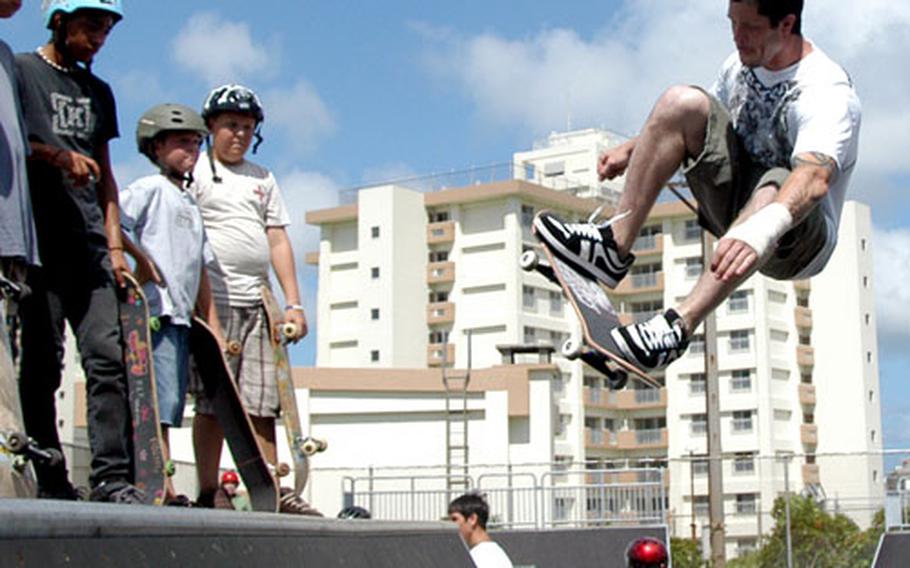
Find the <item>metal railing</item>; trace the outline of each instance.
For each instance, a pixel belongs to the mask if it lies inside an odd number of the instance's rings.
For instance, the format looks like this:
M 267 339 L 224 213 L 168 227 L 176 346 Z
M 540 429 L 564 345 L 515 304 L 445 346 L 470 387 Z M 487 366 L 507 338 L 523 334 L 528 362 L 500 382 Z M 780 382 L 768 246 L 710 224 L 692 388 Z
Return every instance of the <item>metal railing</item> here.
M 536 528 L 600 526 L 614 524 L 640 524 L 665 523 L 667 519 L 664 470 L 660 468 L 630 469 L 559 469 L 546 470 L 540 475 L 530 472 L 499 471 L 461 478 L 468 489 L 482 493 L 490 504 L 491 512 L 490 526 L 497 528 Z M 343 477 L 342 484 L 345 504 L 366 507 L 376 519 L 420 521 L 438 520 L 444 516 L 449 502 L 462 493 L 446 488 L 448 477 L 443 475 L 414 475 L 410 476 L 387 476 Z

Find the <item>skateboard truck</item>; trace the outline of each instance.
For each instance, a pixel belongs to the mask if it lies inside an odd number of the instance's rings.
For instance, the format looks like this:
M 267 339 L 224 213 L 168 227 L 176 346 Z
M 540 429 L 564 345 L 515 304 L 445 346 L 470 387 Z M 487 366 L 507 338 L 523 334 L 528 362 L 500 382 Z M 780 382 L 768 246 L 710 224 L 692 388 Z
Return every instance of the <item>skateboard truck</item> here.
M 625 370 L 612 368 L 608 363 L 608 359 L 598 352 L 587 348 L 584 343 L 573 338 L 569 338 L 563 342 L 560 351 L 563 356 L 570 360 L 580 359 L 585 363 L 604 375 L 608 381 L 608 386 L 610 390 L 620 390 L 625 387 L 629 379 L 628 374 Z
M 4 435 L 0 434 L 0 446 L 23 460 L 17 467 L 17 469 L 25 467 L 24 461 L 30 461 L 50 467 L 55 467 L 59 465 L 63 462 L 63 455 L 59 450 L 52 448 L 44 449 L 39 447 L 35 441 L 22 432 L 14 432 Z

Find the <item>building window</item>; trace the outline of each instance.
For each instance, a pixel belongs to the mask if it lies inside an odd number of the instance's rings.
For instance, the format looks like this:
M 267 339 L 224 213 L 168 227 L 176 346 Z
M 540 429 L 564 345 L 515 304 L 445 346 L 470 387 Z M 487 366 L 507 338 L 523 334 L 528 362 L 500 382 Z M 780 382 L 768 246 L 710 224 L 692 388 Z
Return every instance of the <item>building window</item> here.
M 691 416 L 690 431 L 690 435 L 698 436 L 705 435 L 707 431 L 707 418 L 706 414 L 696 414 Z
M 684 240 L 688 242 L 699 240 L 701 237 L 701 228 L 698 224 L 697 219 L 689 219 L 685 221 L 684 234 Z
M 704 373 L 697 373 L 689 375 L 689 395 L 703 395 L 706 391 L 706 377 Z
M 378 308 L 374 308 L 372 309 L 371 310 L 371 320 L 379 320 L 379 314 L 380 310 Z
M 696 516 L 705 517 L 709 515 L 709 503 L 708 496 L 704 495 L 696 495 L 695 498 L 695 503 L 694 510 Z
M 770 302 L 775 303 L 782 304 L 786 302 L 788 294 L 773 290 L 768 290 L 768 298 Z
M 429 303 L 443 303 L 448 301 L 449 291 L 431 291 L 429 294 Z
M 372 350 L 371 353 L 371 361 L 374 362 L 379 362 L 380 358 L 380 355 L 378 350 Z
M 633 266 L 631 270 L 632 280 L 632 288 L 643 288 L 654 287 L 658 285 L 658 276 L 662 269 L 661 263 L 652 263 L 647 265 Z
M 380 236 L 380 227 L 378 226 L 372 226 L 371 229 L 371 236 L 374 240 Z
M 662 229 L 661 225 L 652 225 L 641 228 L 638 237 L 633 245 L 632 251 L 650 250 L 655 249 L 657 245 L 657 235 L 662 234 Z
M 753 492 L 748 494 L 736 494 L 736 514 L 756 514 L 756 496 Z
M 746 369 L 732 371 L 731 378 L 731 392 L 747 392 L 751 391 L 751 370 Z
M 749 311 L 749 292 L 745 290 L 737 290 L 729 297 L 728 304 L 728 313 L 741 313 Z
M 528 310 L 533 310 L 535 307 L 535 297 L 534 288 L 530 286 L 522 286 L 522 299 L 523 307 Z
M 736 544 L 737 556 L 742 556 L 755 551 L 757 548 L 757 539 L 753 538 L 745 538 L 743 539 L 737 539 Z
M 733 432 L 744 433 L 751 432 L 753 429 L 753 413 L 750 409 L 745 411 L 734 411 L 732 423 L 733 425 Z
M 563 313 L 563 297 L 561 293 L 554 291 L 549 291 L 549 296 L 550 314 L 553 316 L 561 316 Z
M 698 459 L 691 462 L 692 472 L 693 476 L 707 476 L 709 468 L 709 463 L 707 459 Z
M 749 334 L 749 330 L 735 330 L 730 332 L 729 349 L 732 352 L 737 352 L 748 351 L 750 347 Z
M 691 257 L 685 259 L 685 277 L 688 279 L 694 279 L 699 277 L 703 271 L 702 257 Z
M 428 260 L 432 263 L 437 262 L 446 262 L 449 257 L 449 251 L 445 250 L 440 250 L 438 251 L 430 251 Z
M 531 345 L 536 344 L 537 339 L 536 336 L 536 332 L 535 328 L 529 326 L 525 326 L 523 330 L 523 343 L 527 345 Z
M 750 474 L 754 473 L 755 467 L 755 462 L 753 454 L 737 454 L 734 459 L 733 472 L 736 474 Z
M 705 339 L 703 334 L 698 334 L 693 336 L 690 342 L 688 353 L 692 355 L 700 355 L 704 354 L 705 348 Z
M 371 270 L 371 278 L 374 279 L 378 279 L 379 277 L 380 271 L 379 267 L 372 267 Z
M 436 211 L 429 213 L 429 222 L 432 223 L 447 222 L 450 218 L 448 211 Z
M 433 331 L 429 333 L 428 339 L 430 344 L 443 344 L 448 342 L 449 335 L 449 331 Z
M 521 205 L 521 223 L 522 227 L 529 228 L 531 227 L 534 219 L 535 211 L 533 207 L 528 205 Z

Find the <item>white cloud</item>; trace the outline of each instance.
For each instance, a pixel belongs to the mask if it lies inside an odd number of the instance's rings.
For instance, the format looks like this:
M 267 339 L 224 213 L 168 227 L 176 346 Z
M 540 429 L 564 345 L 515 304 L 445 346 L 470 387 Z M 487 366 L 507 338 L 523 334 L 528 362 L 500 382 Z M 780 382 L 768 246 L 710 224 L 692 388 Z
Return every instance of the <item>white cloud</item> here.
M 336 123 L 330 111 L 314 88 L 305 80 L 299 80 L 289 88 L 277 88 L 261 93 L 266 113 L 266 120 L 269 129 L 276 128 L 285 135 L 285 142 L 290 148 L 299 152 L 308 152 L 312 150 L 320 138 L 332 135 L 336 129 Z
M 874 264 L 874 279 L 876 298 L 876 311 L 881 343 L 904 345 L 910 340 L 910 283 L 910 229 L 901 228 L 889 230 L 875 230 L 873 238 Z
M 446 86 L 458 88 L 475 106 L 478 122 L 494 128 L 512 125 L 534 136 L 565 129 L 570 119 L 573 128 L 600 126 L 631 135 L 639 130 L 655 100 L 666 87 L 679 83 L 710 84 L 724 58 L 734 49 L 723 3 L 712 0 L 627 0 L 602 29 L 586 38 L 566 28 L 549 28 L 529 37 L 511 38 L 493 32 L 469 36 L 419 23 L 410 26 L 427 44 L 422 60 L 430 73 Z M 900 72 L 910 51 L 910 3 L 874 0 L 843 4 L 833 11 L 828 3 L 809 3 L 804 16 L 804 33 L 852 74 L 864 106 L 864 119 L 857 179 L 867 180 L 909 171 L 904 150 L 910 146 L 910 74 Z M 853 197 L 884 203 L 883 191 L 854 184 Z
M 301 260 L 306 253 L 318 251 L 320 237 L 318 228 L 306 224 L 305 217 L 307 211 L 338 206 L 338 194 L 339 186 L 332 178 L 320 173 L 295 169 L 276 176 L 280 187 L 283 198 L 291 219 L 291 224 L 288 230 L 296 257 Z
M 190 17 L 183 28 L 179 31 L 172 44 L 172 56 L 177 64 L 186 70 L 201 77 L 209 85 L 214 86 L 222 83 L 247 81 L 252 77 L 268 77 L 274 74 L 279 67 L 280 51 L 275 43 L 268 46 L 255 42 L 248 24 L 224 19 L 214 12 L 199 12 Z

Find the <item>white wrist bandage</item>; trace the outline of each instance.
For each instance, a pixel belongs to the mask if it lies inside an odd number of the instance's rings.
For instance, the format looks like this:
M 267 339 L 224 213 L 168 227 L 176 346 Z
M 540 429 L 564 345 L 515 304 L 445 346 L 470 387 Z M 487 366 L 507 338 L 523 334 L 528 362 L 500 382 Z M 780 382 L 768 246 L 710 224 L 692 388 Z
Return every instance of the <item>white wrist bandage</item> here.
M 760 258 L 764 258 L 767 253 L 771 251 L 779 239 L 791 228 L 793 221 L 792 216 L 786 206 L 775 202 L 761 209 L 743 222 L 729 229 L 723 238 L 727 238 L 739 240 L 750 246 Z

